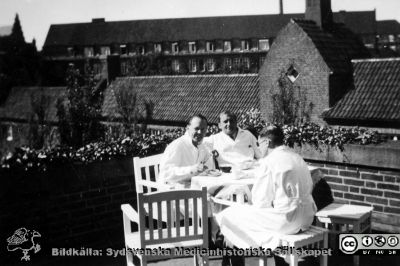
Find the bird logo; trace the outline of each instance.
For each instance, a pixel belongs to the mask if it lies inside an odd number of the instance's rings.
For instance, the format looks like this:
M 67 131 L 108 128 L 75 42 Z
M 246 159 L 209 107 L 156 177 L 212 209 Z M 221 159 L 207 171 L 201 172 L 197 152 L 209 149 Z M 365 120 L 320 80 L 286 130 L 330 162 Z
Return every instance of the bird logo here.
M 8 238 L 7 239 L 8 244 L 7 246 L 7 250 L 10 251 L 21 250 L 23 253 L 23 257 L 22 255 L 21 260 L 30 261 L 30 255 L 27 253 L 32 250 L 36 253 L 41 250 L 41 248 L 39 244 L 34 242 L 34 238 L 39 237 L 41 237 L 40 233 L 34 230 L 29 230 L 23 227 L 16 230 L 13 235 Z

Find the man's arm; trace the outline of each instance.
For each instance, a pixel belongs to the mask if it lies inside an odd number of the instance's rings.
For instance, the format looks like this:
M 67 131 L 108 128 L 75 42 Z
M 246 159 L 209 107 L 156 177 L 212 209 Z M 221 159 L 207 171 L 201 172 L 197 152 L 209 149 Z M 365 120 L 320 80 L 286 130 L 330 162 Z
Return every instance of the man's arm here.
M 182 157 L 182 153 L 177 148 L 172 145 L 167 147 L 164 153 L 160 163 L 160 180 L 165 181 L 163 182 L 173 183 L 185 181 L 203 170 L 204 166 L 203 164 L 197 164 L 186 166 L 181 166 Z
M 271 172 L 263 161 L 262 164 L 257 170 L 256 175 L 256 180 L 253 186 L 252 191 L 252 204 L 257 207 L 262 208 L 266 208 L 273 207 L 272 204 L 275 196 L 274 187 L 274 183 Z

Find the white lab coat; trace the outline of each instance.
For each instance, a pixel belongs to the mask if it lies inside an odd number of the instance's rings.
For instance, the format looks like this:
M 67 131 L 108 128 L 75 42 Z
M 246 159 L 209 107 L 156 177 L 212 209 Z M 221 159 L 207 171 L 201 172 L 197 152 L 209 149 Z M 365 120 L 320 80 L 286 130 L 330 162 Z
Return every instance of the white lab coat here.
M 190 177 L 194 176 L 197 172 L 197 164 L 201 163 L 205 163 L 208 167 L 212 167 L 212 162 L 210 153 L 202 143 L 196 147 L 192 143 L 192 141 L 187 132 L 185 134 L 172 142 L 168 145 L 162 157 L 160 164 L 160 169 L 159 178 L 161 182 L 174 185 L 178 188 L 189 187 L 190 185 Z
M 302 230 L 307 230 L 311 224 L 316 211 L 316 207 L 311 195 L 313 184 L 307 165 L 301 157 L 285 146 L 280 146 L 275 149 L 266 157 L 261 159 L 259 168 L 256 176 L 256 180 L 252 190 L 252 200 L 253 204 L 249 206 L 233 206 L 228 208 L 216 215 L 216 219 L 227 242 L 239 248 L 259 247 L 275 249 L 279 245 L 278 236 L 281 234 L 294 234 Z
M 255 159 L 261 158 L 261 153 L 259 150 L 257 143 L 257 139 L 249 131 L 238 128 L 238 133 L 236 139 L 234 140 L 225 133 L 224 132 L 220 132 L 204 139 L 204 144 L 211 150 L 217 150 L 219 154 L 217 160 L 220 166 L 227 166 L 238 165 L 244 162 L 252 161 Z

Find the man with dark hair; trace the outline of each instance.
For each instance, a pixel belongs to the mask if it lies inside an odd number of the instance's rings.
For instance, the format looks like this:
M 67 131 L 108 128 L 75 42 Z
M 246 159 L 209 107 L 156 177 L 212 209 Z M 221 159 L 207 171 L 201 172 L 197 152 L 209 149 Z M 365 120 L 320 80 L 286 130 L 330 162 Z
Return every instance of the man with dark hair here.
M 160 163 L 160 172 L 159 177 L 161 181 L 173 185 L 178 188 L 190 186 L 190 178 L 202 172 L 208 168 L 210 154 L 202 143 L 207 131 L 207 119 L 202 115 L 198 114 L 190 118 L 187 125 L 185 134 L 168 145 L 164 153 Z
M 314 201 L 311 194 L 313 185 L 309 170 L 307 165 L 301 157 L 289 148 L 283 145 L 284 136 L 281 128 L 274 126 L 269 126 L 262 131 L 261 130 L 260 141 L 267 144 L 263 146 L 264 150 L 268 148 L 269 152 L 268 156 L 260 160 L 260 166 L 257 172 L 255 181 L 252 191 L 252 206 L 237 205 L 227 208 L 216 216 L 221 231 L 228 243 L 240 248 L 259 247 L 275 249 L 279 243 L 276 234 L 295 234 L 301 230 L 307 230 L 312 223 L 316 209 Z
M 218 151 L 218 155 L 217 159 L 219 166 L 228 166 L 239 165 L 242 163 L 252 161 L 262 157 L 257 145 L 257 140 L 251 132 L 242 129 L 237 126 L 237 119 L 236 115 L 228 111 L 220 113 L 219 120 L 219 127 L 222 131 L 219 133 L 204 139 L 205 144 L 209 149 Z

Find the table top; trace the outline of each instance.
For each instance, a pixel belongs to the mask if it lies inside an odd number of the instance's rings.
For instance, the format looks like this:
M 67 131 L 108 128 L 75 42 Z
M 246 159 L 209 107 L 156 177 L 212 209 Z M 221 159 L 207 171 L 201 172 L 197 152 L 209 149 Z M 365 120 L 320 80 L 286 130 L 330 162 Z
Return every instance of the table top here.
M 318 211 L 316 214 L 317 217 L 341 218 L 354 219 L 359 219 L 366 214 L 372 211 L 374 207 L 356 205 L 342 204 L 337 203 L 333 203 Z

